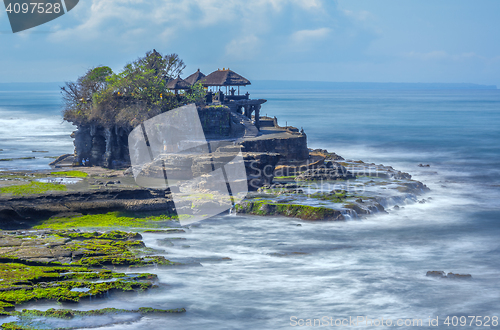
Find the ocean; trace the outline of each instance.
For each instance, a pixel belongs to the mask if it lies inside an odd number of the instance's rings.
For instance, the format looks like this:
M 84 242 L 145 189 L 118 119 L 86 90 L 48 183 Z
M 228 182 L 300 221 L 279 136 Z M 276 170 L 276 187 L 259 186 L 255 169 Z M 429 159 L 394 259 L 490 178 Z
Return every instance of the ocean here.
M 43 90 L 36 90 L 31 85 L 29 89 L 23 90 L 22 85 L 16 90 L 10 91 L 0 90 L 0 171 L 21 169 L 26 170 L 38 170 L 49 169 L 48 164 L 56 157 L 68 153 L 73 153 L 73 143 L 69 135 L 77 128 L 62 120 L 62 99 L 59 90 L 55 88 L 49 89 L 42 83 Z
M 326 149 L 349 159 L 388 165 L 408 173 L 432 189 L 425 197 L 429 202 L 404 205 L 398 210 L 343 222 L 311 222 L 281 217 L 221 216 L 193 225 L 177 236 L 187 239 L 180 244 L 167 248 L 158 246 L 155 234 L 144 234 L 144 241 L 149 247 L 165 249 L 167 259 L 183 262 L 189 265 L 150 271 L 159 274 L 160 288 L 135 296 L 111 294 L 110 299 L 86 301 L 75 307 L 83 310 L 110 307 L 133 309 L 142 306 L 161 308 L 185 307 L 188 313 L 161 317 L 146 317 L 131 323 L 103 326 L 99 329 L 278 329 L 330 327 L 341 326 L 347 319 L 349 328 L 433 328 L 499 328 L 500 296 L 500 90 L 280 90 L 277 84 L 274 89 L 260 90 L 255 87 L 250 90 L 252 97 L 268 99 L 260 113 L 277 117 L 281 126 L 289 125 L 305 129 L 310 148 Z M 59 91 L 0 92 L 0 159 L 36 157 L 0 162 L 0 170 L 25 169 L 48 169 L 49 157 L 74 151 L 70 135 L 75 127 L 62 121 Z M 426 271 L 441 271 L 472 275 L 472 280 L 455 280 L 426 277 Z M 43 308 L 58 307 L 47 303 Z M 27 308 L 41 308 L 33 304 Z

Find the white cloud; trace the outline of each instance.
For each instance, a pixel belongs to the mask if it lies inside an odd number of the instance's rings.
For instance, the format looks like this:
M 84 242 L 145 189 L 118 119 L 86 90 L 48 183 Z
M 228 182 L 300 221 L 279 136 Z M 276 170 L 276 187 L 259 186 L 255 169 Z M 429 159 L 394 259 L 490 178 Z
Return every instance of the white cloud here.
M 317 28 L 319 29 L 311 30 L 302 30 L 294 32 L 291 37 L 292 41 L 296 43 L 301 43 L 313 41 L 321 40 L 327 37 L 331 30 L 330 28 Z
M 20 50 L 30 53 L 34 49 L 43 51 L 42 57 L 49 57 L 56 53 L 78 64 L 67 75 L 72 77 L 85 69 L 97 65 L 108 65 L 117 71 L 127 62 L 154 48 L 163 53 L 174 52 L 179 54 L 189 66 L 201 66 L 202 70 L 211 70 L 214 65 L 239 67 L 261 67 L 263 63 L 295 63 L 314 53 L 316 60 L 329 60 L 339 44 L 346 43 L 344 39 L 359 41 L 354 47 L 362 48 L 366 43 L 365 32 L 356 21 L 339 10 L 335 2 L 327 0 L 224 0 L 88 0 L 79 2 L 77 7 L 50 25 L 51 32 L 44 36 L 27 34 Z M 342 52 L 336 52 L 335 56 L 341 56 Z M 352 38 L 351 30 L 356 30 Z M 343 49 L 351 47 L 349 43 Z M 317 52 L 318 46 L 323 51 Z
M 355 19 L 359 21 L 366 21 L 371 18 L 373 18 L 373 15 L 368 11 L 364 10 L 357 12 L 349 10 L 342 10 L 343 13 L 347 16 Z
M 179 0 L 90 0 L 90 3 L 81 2 L 70 14 L 74 18 L 66 21 L 64 26 L 58 26 L 48 39 L 55 44 L 88 45 L 96 49 L 100 45 L 106 45 L 107 49 L 118 49 L 123 52 L 130 52 L 143 48 L 147 50 L 152 47 L 176 49 L 177 53 L 182 41 L 186 45 L 196 43 L 198 48 L 205 46 L 213 58 L 215 47 L 219 57 L 225 54 L 229 59 L 247 60 L 258 54 L 263 47 L 263 40 L 267 43 L 266 50 L 283 46 L 280 51 L 290 46 L 290 42 L 310 46 L 312 42 L 320 40 L 327 36 L 330 30 L 326 27 L 296 31 L 290 39 L 291 29 L 290 13 L 294 13 L 294 19 L 298 19 L 302 26 L 306 27 L 319 19 L 325 19 L 330 13 L 324 8 L 325 0 L 255 0 L 251 2 L 239 0 Z

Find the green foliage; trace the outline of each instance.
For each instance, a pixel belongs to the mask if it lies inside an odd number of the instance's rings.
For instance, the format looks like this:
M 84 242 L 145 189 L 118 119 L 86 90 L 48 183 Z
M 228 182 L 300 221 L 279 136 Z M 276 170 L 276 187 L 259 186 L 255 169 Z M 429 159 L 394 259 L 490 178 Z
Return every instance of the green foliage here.
M 0 188 L 0 193 L 10 194 L 17 195 L 40 194 L 44 193 L 48 191 L 66 191 L 67 189 L 65 185 L 49 183 L 35 182 L 31 182 L 28 184 L 18 185 L 14 185 Z
M 110 127 L 114 125 L 132 128 L 144 121 L 161 113 L 189 103 L 200 104 L 204 102 L 205 92 L 201 84 L 197 84 L 183 95 L 175 95 L 165 87 L 168 81 L 180 75 L 185 67 L 184 63 L 176 53 L 163 56 L 155 50 L 148 52 L 144 56 L 126 65 L 120 73 L 114 73 L 106 67 L 99 67 L 91 70 L 84 76 L 79 78 L 77 83 L 67 83 L 64 89 L 66 105 L 64 112 L 64 119 L 78 125 L 84 123 L 95 121 L 101 125 Z
M 221 109 L 225 109 L 229 110 L 229 108 L 227 106 L 223 105 L 209 105 L 211 106 L 207 106 L 206 109 L 211 110 Z
M 202 84 L 199 82 L 193 85 L 190 90 L 186 92 L 185 96 L 187 103 L 195 103 L 196 105 L 200 105 L 204 104 L 205 100 L 206 91 Z M 222 107 L 226 107 L 224 106 L 219 106 Z
M 64 106 L 64 119 L 77 124 L 87 121 L 91 113 L 93 105 L 93 95 L 107 89 L 107 78 L 114 73 L 109 67 L 103 66 L 94 68 L 88 70 L 86 74 L 78 78 L 77 82 L 66 82 L 65 86 L 61 88 L 63 96 Z

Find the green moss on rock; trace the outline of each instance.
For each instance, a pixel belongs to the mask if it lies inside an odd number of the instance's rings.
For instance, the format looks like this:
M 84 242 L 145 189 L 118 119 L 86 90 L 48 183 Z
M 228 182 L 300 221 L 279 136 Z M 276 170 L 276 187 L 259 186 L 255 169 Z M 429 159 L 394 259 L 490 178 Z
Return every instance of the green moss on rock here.
M 84 178 L 88 177 L 88 173 L 81 171 L 75 170 L 71 170 L 73 171 L 69 171 L 51 172 L 50 174 L 51 176 L 66 177 Z
M 82 311 L 67 309 L 56 309 L 52 308 L 45 311 L 23 309 L 22 311 L 9 313 L 10 315 L 18 317 L 17 321 L 2 324 L 2 329 L 7 329 L 38 330 L 37 326 L 44 325 L 42 329 L 47 329 L 47 328 L 43 321 L 60 320 L 68 321 L 67 326 L 58 327 L 59 330 L 64 330 L 75 329 L 75 327 L 71 326 L 72 319 L 78 319 L 81 324 L 81 320 L 90 319 L 96 316 L 115 315 L 133 313 L 141 314 L 141 316 L 155 314 L 165 314 L 182 313 L 186 312 L 186 308 L 167 309 L 169 310 L 147 307 L 142 307 L 136 310 L 131 310 L 111 308 L 98 309 L 96 310 Z
M 245 202 L 237 205 L 236 208 L 237 212 L 258 215 L 263 215 L 267 216 L 272 215 L 283 215 L 283 216 L 299 218 L 305 220 L 345 220 L 340 211 L 324 207 L 319 207 L 296 204 L 272 203 L 264 201 L 254 201 L 250 202 Z
M 14 185 L 0 188 L 0 193 L 6 194 L 10 194 L 18 196 L 21 195 L 38 194 L 42 194 L 48 191 L 66 191 L 67 189 L 65 185 L 49 183 L 37 182 L 31 182 L 27 184 L 18 185 Z
M 100 268 L 108 266 L 119 266 L 138 267 L 163 265 L 168 266 L 178 264 L 168 260 L 162 256 L 140 256 L 146 248 L 143 242 L 137 239 L 142 237 L 135 233 L 113 231 L 105 233 L 99 232 L 53 231 L 40 230 L 42 231 L 28 231 L 25 237 L 18 232 L 2 232 L 2 238 L 5 244 L 0 248 L 3 254 L 0 260 L 0 315 L 6 315 L 10 313 L 5 310 L 20 304 L 32 301 L 47 300 L 78 303 L 82 298 L 100 296 L 112 290 L 127 291 L 143 291 L 153 287 L 158 277 L 154 274 L 126 274 Z M 48 259 L 42 256 L 58 253 L 64 258 L 71 254 L 71 264 L 33 260 L 33 251 L 38 252 L 34 259 Z M 19 241 L 30 242 L 30 246 L 21 246 Z M 52 251 L 48 243 L 55 243 Z M 105 280 L 98 283 L 94 280 Z
M 177 220 L 177 216 L 169 215 L 139 216 L 118 212 L 109 212 L 105 214 L 92 214 L 80 216 L 52 218 L 44 221 L 33 228 L 38 229 L 52 229 L 61 230 L 77 228 L 161 228 L 165 228 L 165 221 Z

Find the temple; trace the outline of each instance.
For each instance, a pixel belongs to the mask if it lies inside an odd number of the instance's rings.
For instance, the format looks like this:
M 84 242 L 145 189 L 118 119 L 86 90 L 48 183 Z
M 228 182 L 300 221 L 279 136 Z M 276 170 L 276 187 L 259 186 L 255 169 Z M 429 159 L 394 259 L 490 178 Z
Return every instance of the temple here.
M 196 107 L 204 135 L 217 155 L 222 155 L 221 162 L 229 150 L 237 150 L 242 152 L 246 163 L 249 180 L 255 182 L 255 187 L 272 182 L 273 170 L 263 175 L 264 168 L 273 168 L 277 165 L 298 166 L 309 159 L 307 144 L 307 137 L 303 130 L 287 125 L 279 127 L 277 117 L 261 116 L 261 107 L 266 99 L 251 99 L 249 93 L 240 89 L 251 84 L 248 79 L 231 70 L 223 68 L 206 75 L 199 70 L 184 79 L 179 76 L 166 81 L 166 88 L 174 93 L 179 99 L 197 83 L 201 84 L 205 90 L 205 104 Z M 96 120 L 88 123 L 79 124 L 77 130 L 73 133 L 75 149 L 74 155 L 54 161 L 53 165 L 62 166 L 72 166 L 78 164 L 85 158 L 86 164 L 115 168 L 130 166 L 129 135 L 134 127 L 117 124 L 110 126 Z M 177 168 L 197 168 L 189 162 L 187 166 L 177 164 L 171 165 Z M 173 146 L 166 146 L 165 153 L 173 152 Z M 260 165 L 258 169 L 249 167 L 251 163 Z M 196 164 L 202 166 L 197 159 Z M 165 139 L 159 139 L 160 143 Z
M 222 105 L 226 106 L 233 112 L 241 114 L 250 119 L 259 131 L 261 127 L 261 118 L 260 113 L 261 105 L 268 100 L 262 99 L 250 99 L 250 95 L 248 92 L 240 96 L 240 87 L 250 85 L 250 81 L 232 70 L 223 68 L 213 72 L 207 76 L 202 73 L 199 69 L 184 80 L 179 77 L 176 79 L 170 80 L 167 84 L 167 88 L 178 93 L 179 90 L 186 90 L 198 82 L 202 84 L 207 89 L 206 100 L 207 105 Z

